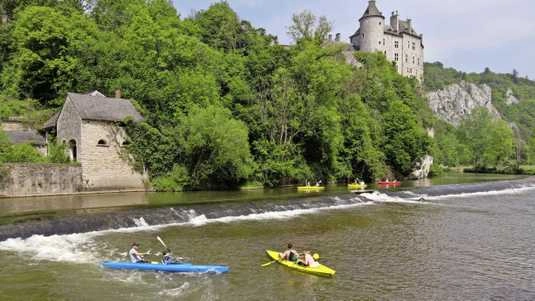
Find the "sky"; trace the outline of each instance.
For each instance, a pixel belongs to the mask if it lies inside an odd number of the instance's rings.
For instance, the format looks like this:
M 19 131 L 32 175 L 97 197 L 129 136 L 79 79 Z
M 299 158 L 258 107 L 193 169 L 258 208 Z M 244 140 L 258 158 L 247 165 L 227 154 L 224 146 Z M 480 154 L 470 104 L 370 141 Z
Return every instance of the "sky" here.
M 397 10 L 403 19 L 411 18 L 416 31 L 424 35 L 425 58 L 427 62 L 441 61 L 446 66 L 467 72 L 482 72 L 486 66 L 495 72 L 511 73 L 514 68 L 522 75 L 535 80 L 535 0 L 376 0 L 377 5 L 388 20 L 392 11 Z M 341 33 L 343 39 L 349 42 L 349 36 L 358 29 L 358 19 L 362 16 L 369 0 L 226 0 L 238 14 L 241 19 L 250 21 L 254 26 L 264 28 L 270 33 L 278 36 L 281 43 L 286 44 L 291 42 L 286 32 L 290 22 L 292 14 L 307 10 L 318 16 L 326 16 L 333 24 L 333 33 Z M 182 17 L 188 17 L 195 11 L 205 9 L 218 0 L 172 0 Z

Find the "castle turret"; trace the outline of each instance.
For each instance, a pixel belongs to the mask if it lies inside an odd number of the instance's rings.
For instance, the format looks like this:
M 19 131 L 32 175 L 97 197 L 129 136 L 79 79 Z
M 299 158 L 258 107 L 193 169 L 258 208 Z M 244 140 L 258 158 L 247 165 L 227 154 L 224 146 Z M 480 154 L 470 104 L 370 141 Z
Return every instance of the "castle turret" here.
M 384 29 L 385 27 L 384 22 L 385 18 L 379 10 L 376 5 L 376 0 L 369 0 L 368 6 L 363 15 L 359 20 L 360 24 L 360 30 L 358 39 L 359 41 L 359 49 L 362 51 L 372 52 L 379 51 L 383 52 L 385 48 L 384 41 Z

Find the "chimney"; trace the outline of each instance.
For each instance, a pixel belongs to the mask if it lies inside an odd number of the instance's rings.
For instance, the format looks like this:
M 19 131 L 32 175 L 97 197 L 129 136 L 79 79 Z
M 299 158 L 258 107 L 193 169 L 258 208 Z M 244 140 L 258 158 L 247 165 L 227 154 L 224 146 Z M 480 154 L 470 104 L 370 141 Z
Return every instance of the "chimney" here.
M 391 16 L 390 19 L 390 25 L 392 29 L 396 32 L 399 32 L 399 16 L 397 11 L 393 11 Z
M 115 92 L 115 98 L 122 98 L 122 93 L 121 89 L 116 89 Z
M 341 33 L 340 35 L 340 33 L 336 33 L 335 40 L 336 42 L 340 42 Z
M 411 19 L 407 19 L 407 24 L 409 32 L 413 31 L 412 30 L 412 21 Z

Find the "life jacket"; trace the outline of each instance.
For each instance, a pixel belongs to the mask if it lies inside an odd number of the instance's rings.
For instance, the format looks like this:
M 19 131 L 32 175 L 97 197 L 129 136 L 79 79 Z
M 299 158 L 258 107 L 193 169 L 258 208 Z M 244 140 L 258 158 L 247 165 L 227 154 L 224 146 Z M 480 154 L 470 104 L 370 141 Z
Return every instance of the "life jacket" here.
M 296 261 L 299 259 L 297 252 L 293 250 L 291 250 L 288 257 L 288 260 L 291 261 L 295 262 Z

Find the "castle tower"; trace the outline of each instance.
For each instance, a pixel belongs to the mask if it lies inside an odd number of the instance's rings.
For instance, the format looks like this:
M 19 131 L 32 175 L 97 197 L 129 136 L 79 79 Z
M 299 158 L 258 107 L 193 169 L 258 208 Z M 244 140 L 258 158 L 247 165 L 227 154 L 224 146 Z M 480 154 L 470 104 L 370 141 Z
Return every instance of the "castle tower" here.
M 385 47 L 384 42 L 385 18 L 379 10 L 376 5 L 376 0 L 369 0 L 368 6 L 363 15 L 359 20 L 360 24 L 360 30 L 358 38 L 358 43 L 360 51 L 373 52 L 378 51 L 383 52 Z
M 394 63 L 399 73 L 405 76 L 413 77 L 421 81 L 423 80 L 424 50 L 423 35 L 417 33 L 413 26 L 412 19 L 401 20 L 397 11 L 392 12 L 389 24 L 385 24 L 385 17 L 377 7 L 375 0 L 370 0 L 363 16 L 359 19 L 360 27 L 350 38 L 354 50 L 366 52 L 380 52 L 384 54 L 387 59 Z

